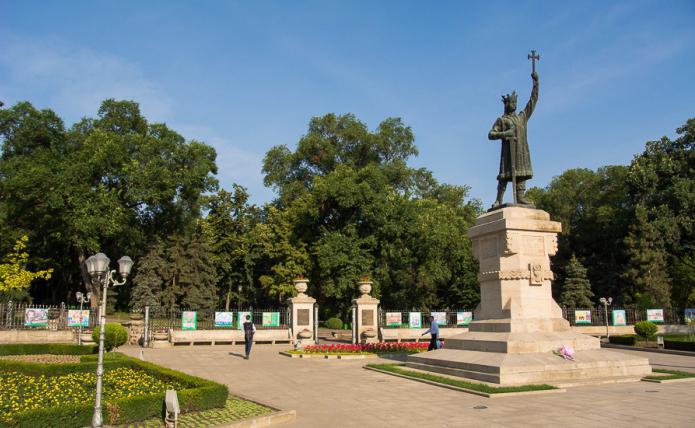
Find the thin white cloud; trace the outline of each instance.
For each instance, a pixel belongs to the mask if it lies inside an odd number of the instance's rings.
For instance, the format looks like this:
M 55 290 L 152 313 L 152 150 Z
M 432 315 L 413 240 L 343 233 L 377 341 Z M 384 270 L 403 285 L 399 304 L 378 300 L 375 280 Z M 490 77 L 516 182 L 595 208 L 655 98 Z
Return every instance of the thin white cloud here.
M 176 130 L 187 139 L 196 139 L 214 147 L 217 153 L 218 179 L 222 188 L 230 190 L 233 183 L 241 185 L 249 190 L 251 201 L 259 204 L 271 200 L 273 196 L 272 191 L 263 185 L 262 165 L 263 161 L 263 154 L 241 148 L 230 143 L 228 139 L 217 134 L 213 129 L 204 126 L 184 124 L 172 124 L 172 128 Z
M 64 117 L 74 120 L 83 116 L 94 116 L 101 102 L 106 98 L 131 99 L 139 102 L 143 111 L 147 117 L 155 121 L 163 121 L 170 115 L 173 102 L 155 82 L 145 77 L 138 66 L 119 57 L 102 51 L 98 52 L 69 44 L 57 39 L 28 40 L 6 35 L 0 39 L 0 67 L 4 68 L 10 81 L 6 85 L 7 91 L 3 95 L 7 101 L 16 101 L 28 99 L 38 90 L 44 93 L 51 107 L 61 113 Z

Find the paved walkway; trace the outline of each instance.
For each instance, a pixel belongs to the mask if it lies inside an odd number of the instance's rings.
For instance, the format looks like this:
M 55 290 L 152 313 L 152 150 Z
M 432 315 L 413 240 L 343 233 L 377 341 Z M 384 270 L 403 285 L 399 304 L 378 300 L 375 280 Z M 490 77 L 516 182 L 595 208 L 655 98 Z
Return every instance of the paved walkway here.
M 242 359 L 243 346 L 210 346 L 178 347 L 171 349 L 149 349 L 144 351 L 145 360 L 227 384 L 232 392 L 284 409 L 296 409 L 298 419 L 287 427 L 551 427 L 584 427 L 588 426 L 627 427 L 695 427 L 695 382 L 660 384 L 641 382 L 623 384 L 572 388 L 565 393 L 535 396 L 488 399 L 362 369 L 367 360 L 301 360 L 279 356 L 278 351 L 287 349 L 286 345 L 259 345 L 254 347 L 251 361 Z M 695 357 L 640 352 L 655 365 L 695 371 Z M 139 356 L 140 348 L 126 347 L 122 351 L 134 356 Z

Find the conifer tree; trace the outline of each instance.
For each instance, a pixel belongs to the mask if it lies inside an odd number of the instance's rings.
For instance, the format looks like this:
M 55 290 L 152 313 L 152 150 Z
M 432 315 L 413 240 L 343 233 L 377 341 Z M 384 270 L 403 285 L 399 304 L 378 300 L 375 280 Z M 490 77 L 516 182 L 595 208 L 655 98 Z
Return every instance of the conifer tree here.
M 561 295 L 561 304 L 568 307 L 577 307 L 584 308 L 591 307 L 592 303 L 590 298 L 594 296 L 591 290 L 591 285 L 587 277 L 587 270 L 573 254 L 569 262 L 566 267 L 563 291 Z
M 632 295 L 637 296 L 637 293 L 655 304 L 670 307 L 671 287 L 671 281 L 668 273 L 667 256 L 662 239 L 656 227 L 649 222 L 647 211 L 644 206 L 638 204 L 635 209 L 635 220 L 630 227 L 628 236 L 624 240 L 629 257 L 628 265 L 622 277 L 632 285 Z

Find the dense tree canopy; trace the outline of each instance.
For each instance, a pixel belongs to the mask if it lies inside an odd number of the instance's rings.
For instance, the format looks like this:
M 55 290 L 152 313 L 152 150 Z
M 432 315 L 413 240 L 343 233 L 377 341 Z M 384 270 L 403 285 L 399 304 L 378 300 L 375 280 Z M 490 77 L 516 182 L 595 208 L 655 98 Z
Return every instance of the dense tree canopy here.
M 384 120 L 373 131 L 351 114 L 314 117 L 295 147 L 277 146 L 267 151 L 262 168 L 265 184 L 275 190 L 278 198 L 262 207 L 250 204 L 247 190 L 235 184 L 228 190 L 217 188 L 215 150 L 200 141 L 188 141 L 163 124 L 149 123 L 133 101 L 105 100 L 94 118 L 85 118 L 68 128 L 52 110 L 38 110 L 26 101 L 0 111 L 0 254 L 11 254 L 18 240 L 29 237 L 20 263 L 4 261 L 27 272 L 54 272 L 32 278 L 31 297 L 42 303 L 74 302 L 74 291 L 93 291 L 97 303 L 99 294 L 81 266 L 88 255 L 101 250 L 115 259 L 126 253 L 136 260 L 132 282 L 119 290 L 117 305 L 122 309 L 147 305 L 204 309 L 279 305 L 294 294 L 292 279 L 304 274 L 310 281 L 310 293 L 318 299 L 324 316 L 347 316 L 359 276 L 367 274 L 374 283 L 373 293 L 388 308 L 473 308 L 479 300 L 476 264 L 466 232 L 481 211 L 479 202 L 468 197 L 468 187 L 439 183 L 428 169 L 411 167 L 409 161 L 418 154 L 412 130 L 395 117 Z M 558 278 L 555 297 L 567 304 L 587 306 L 600 297 L 614 297 L 619 304 L 695 305 L 695 153 L 695 119 L 689 119 L 675 138 L 649 142 L 630 165 L 567 170 L 544 188 L 529 189 L 528 197 L 564 224 L 558 252 L 551 262 Z M 30 298 L 1 279 L 0 301 Z
M 187 142 L 178 134 L 162 124 L 148 124 L 135 102 L 107 100 L 101 105 L 96 119 L 83 119 L 67 131 L 60 119 L 50 110 L 38 111 L 28 103 L 20 103 L 8 109 L 0 110 L 0 134 L 2 138 L 2 156 L 0 163 L 3 229 L 12 237 L 24 232 L 28 234 L 38 264 L 56 268 L 55 280 L 62 286 L 35 290 L 36 296 L 41 297 L 48 291 L 52 301 L 68 300 L 81 279 L 85 288 L 94 294 L 93 304 L 98 303 L 99 290 L 92 287 L 85 270 L 79 268 L 90 253 L 100 250 L 117 257 L 125 253 L 137 258 L 146 251 L 147 243 L 158 237 L 166 237 L 173 233 L 185 233 L 200 214 L 204 192 L 215 190 L 217 183 L 212 174 L 216 173 L 215 152 L 211 147 L 195 141 Z

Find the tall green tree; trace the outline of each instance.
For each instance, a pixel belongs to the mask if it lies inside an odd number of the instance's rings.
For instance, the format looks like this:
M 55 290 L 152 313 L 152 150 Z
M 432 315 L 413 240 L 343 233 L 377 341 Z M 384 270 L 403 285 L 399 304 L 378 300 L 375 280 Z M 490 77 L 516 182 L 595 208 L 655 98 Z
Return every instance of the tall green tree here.
M 630 227 L 629 233 L 625 240 L 625 244 L 628 249 L 629 261 L 624 276 L 630 286 L 628 296 L 634 296 L 636 301 L 640 295 L 643 301 L 648 301 L 657 305 L 669 307 L 671 303 L 671 282 L 667 262 L 668 255 L 664 248 L 664 241 L 656 227 L 649 222 L 647 211 L 642 205 L 637 205 L 635 212 L 635 221 Z
M 594 295 L 591 289 L 591 284 L 587 278 L 587 270 L 577 258 L 573 254 L 565 269 L 566 271 L 564 277 L 563 290 L 561 295 L 560 302 L 563 306 L 579 308 L 588 308 L 592 306 L 591 299 Z
M 659 140 L 647 142 L 643 153 L 635 157 L 630 166 L 627 181 L 634 204 L 643 208 L 636 226 L 645 225 L 648 229 L 643 231 L 635 230 L 631 232 L 634 237 L 629 243 L 637 247 L 631 249 L 631 254 L 637 254 L 640 246 L 644 245 L 638 237 L 642 236 L 649 241 L 651 234 L 657 234 L 660 245 L 654 244 L 655 248 L 660 254 L 653 254 L 655 264 L 660 265 L 665 264 L 664 269 L 672 279 L 674 306 L 685 307 L 687 297 L 695 288 L 692 280 L 695 276 L 695 214 L 695 118 L 691 118 L 677 130 L 678 137 L 674 140 L 664 137 Z M 665 285 L 655 298 L 664 304 L 663 299 L 666 294 Z M 655 260 L 665 258 L 664 262 Z
M 162 124 L 151 124 L 141 115 L 137 102 L 107 100 L 102 103 L 96 118 L 82 120 L 67 131 L 60 119 L 50 110 L 37 111 L 30 103 L 20 103 L 8 109 L 0 110 L 0 135 L 2 139 L 2 157 L 0 161 L 0 189 L 4 196 L 1 209 L 7 229 L 29 234 L 38 262 L 55 268 L 56 287 L 36 292 L 45 300 L 69 300 L 81 278 L 83 286 L 94 295 L 93 306 L 99 301 L 100 290 L 93 287 L 84 267 L 84 261 L 89 254 L 100 250 L 117 257 L 126 253 L 135 259 L 144 254 L 148 242 L 193 229 L 204 201 L 203 194 L 215 190 L 217 183 L 212 174 L 216 173 L 215 152 L 211 147 L 196 141 L 188 141 Z
M 305 243 L 311 258 L 311 284 L 322 305 L 344 315 L 348 312 L 351 299 L 356 296 L 356 281 L 361 274 L 368 274 L 374 282 L 373 295 L 383 296 L 385 304 L 400 306 L 474 305 L 477 301 L 477 279 L 466 271 L 477 269 L 465 232 L 480 208 L 476 201 L 465 201 L 468 188 L 439 184 L 428 170 L 408 167 L 408 159 L 417 154 L 412 130 L 397 119 L 386 119 L 372 132 L 352 115 L 328 115 L 311 119 L 308 132 L 300 140 L 294 152 L 283 146 L 274 147 L 267 154 L 264 163 L 265 183 L 278 191 L 276 205 L 283 208 L 291 225 L 293 239 Z M 443 244 L 433 237 L 446 238 Z
M 161 241 L 150 247 L 148 253 L 144 256 L 134 279 L 135 285 L 131 294 L 130 303 L 130 308 L 141 309 L 147 305 L 169 309 L 177 308 L 181 306 L 197 310 L 212 310 L 216 308 L 218 301 L 216 272 L 212 260 L 212 254 L 208 246 L 204 235 L 200 232 L 195 232 L 188 236 L 173 235 L 168 241 Z

